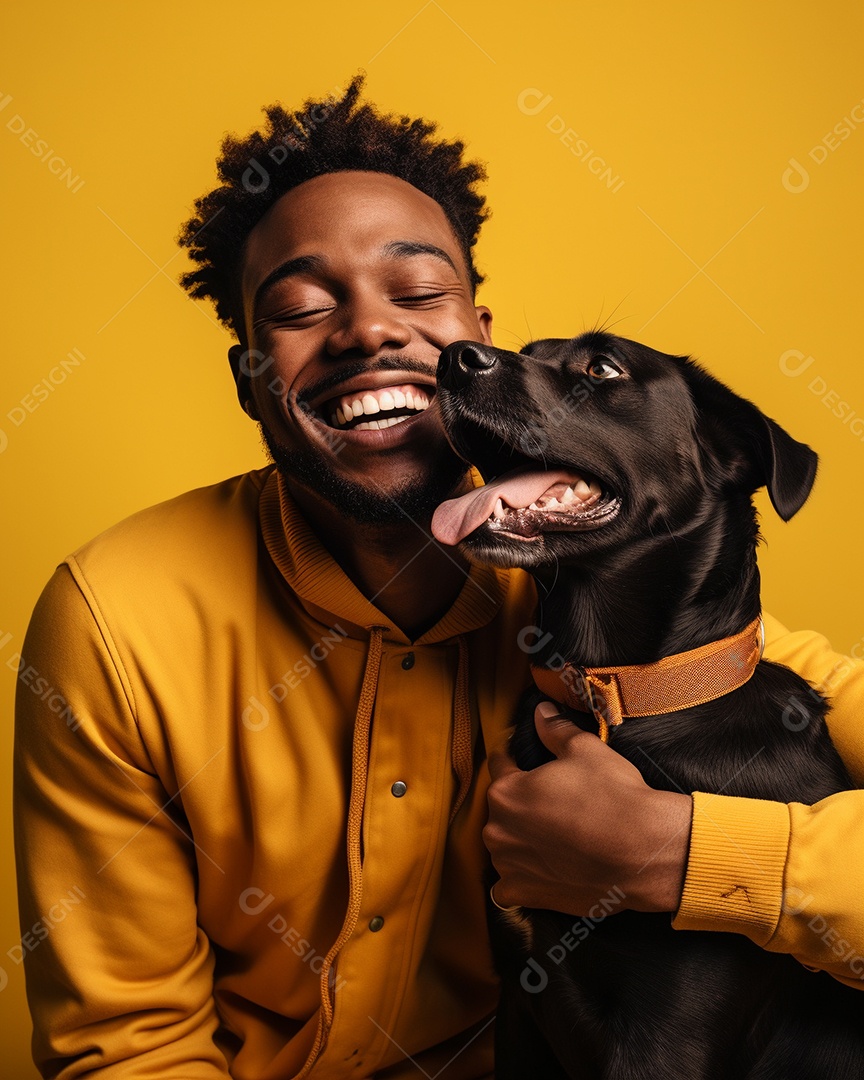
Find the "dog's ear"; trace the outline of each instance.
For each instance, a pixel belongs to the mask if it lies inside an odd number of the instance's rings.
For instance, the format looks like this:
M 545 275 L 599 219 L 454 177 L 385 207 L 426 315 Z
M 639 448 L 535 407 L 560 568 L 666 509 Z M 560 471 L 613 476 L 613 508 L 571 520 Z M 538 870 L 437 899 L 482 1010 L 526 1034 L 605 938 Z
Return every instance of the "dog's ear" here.
M 691 361 L 686 361 L 687 380 L 699 415 L 696 434 L 702 443 L 707 442 L 713 452 L 707 456 L 715 464 L 717 450 L 724 456 L 725 480 L 733 479 L 750 486 L 752 491 L 766 485 L 773 506 L 780 517 L 786 522 L 801 508 L 811 492 L 817 472 L 818 456 L 809 446 L 792 438 L 781 426 L 761 412 L 753 403 L 739 396 Z
M 807 445 L 794 439 L 778 424 L 756 409 L 764 427 L 762 441 L 766 465 L 767 485 L 772 504 L 781 518 L 786 522 L 801 508 L 811 492 L 816 476 L 818 464 L 817 454 Z

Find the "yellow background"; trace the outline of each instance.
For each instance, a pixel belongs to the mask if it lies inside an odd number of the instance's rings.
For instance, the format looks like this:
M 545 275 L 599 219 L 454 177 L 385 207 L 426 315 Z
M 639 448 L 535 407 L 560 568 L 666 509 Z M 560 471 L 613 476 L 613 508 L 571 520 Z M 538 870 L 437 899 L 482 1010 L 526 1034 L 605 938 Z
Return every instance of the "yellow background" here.
M 863 124 L 823 142 L 854 108 L 863 119 L 862 8 L 854 2 L 670 4 L 386 0 L 376 3 L 283 4 L 265 0 L 246 9 L 223 0 L 189 3 L 21 3 L 5 13 L 0 107 L 6 359 L 0 385 L 0 477 L 5 518 L 0 660 L 3 791 L 9 791 L 14 663 L 33 604 L 56 564 L 81 543 L 136 509 L 264 464 L 256 427 L 238 408 L 225 356 L 230 341 L 207 307 L 188 301 L 174 282 L 184 265 L 173 240 L 194 199 L 213 185 L 217 147 L 224 131 L 245 133 L 260 122 L 260 106 L 279 98 L 291 106 L 342 87 L 360 67 L 368 71 L 367 96 L 389 110 L 429 116 L 489 165 L 491 217 L 477 255 L 488 280 L 478 297 L 495 311 L 495 343 L 512 348 L 534 336 L 569 336 L 600 321 L 664 351 L 693 354 L 822 455 L 818 488 L 800 516 L 784 527 L 761 497 L 767 546 L 762 549 L 765 606 L 789 626 L 820 628 L 842 651 L 864 650 L 860 562 L 864 442 L 853 421 L 842 423 L 823 399 L 864 415 L 861 337 Z M 0 923 L 0 1063 L 3 1077 L 32 1079 L 22 969 L 7 954 L 18 940 L 8 808 L 0 835 L 3 863 Z M 57 367 L 75 349 L 81 362 L 61 382 Z M 592 150 L 588 161 L 572 154 L 577 136 Z M 74 189 L 50 170 L 70 166 Z M 32 388 L 47 378 L 51 387 L 39 402 Z M 787 173 L 794 158 L 809 174 Z M 46 160 L 31 152 L 42 139 Z

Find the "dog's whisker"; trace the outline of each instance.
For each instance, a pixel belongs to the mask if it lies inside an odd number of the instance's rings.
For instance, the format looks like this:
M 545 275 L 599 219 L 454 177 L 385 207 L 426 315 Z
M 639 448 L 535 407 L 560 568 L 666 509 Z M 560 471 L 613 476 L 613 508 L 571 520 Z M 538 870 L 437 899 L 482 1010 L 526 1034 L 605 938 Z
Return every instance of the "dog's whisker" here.
M 525 320 L 526 326 L 528 329 L 529 337 L 529 341 L 533 339 L 533 333 L 530 328 L 530 325 L 527 318 L 527 312 L 523 304 L 523 316 Z
M 497 326 L 496 337 L 498 332 L 512 336 L 519 344 L 520 348 L 525 346 L 529 343 L 530 338 L 526 340 L 517 332 L 511 328 L 501 326 Z
M 665 515 L 660 515 L 660 519 L 666 527 L 666 529 L 669 535 L 676 547 L 678 546 L 678 538 L 674 534 Z
M 633 290 L 630 290 L 616 305 L 610 313 L 608 320 L 596 328 L 597 332 L 607 332 L 613 326 L 630 317 L 628 316 L 623 316 L 614 323 L 610 321 L 625 300 L 628 300 Z

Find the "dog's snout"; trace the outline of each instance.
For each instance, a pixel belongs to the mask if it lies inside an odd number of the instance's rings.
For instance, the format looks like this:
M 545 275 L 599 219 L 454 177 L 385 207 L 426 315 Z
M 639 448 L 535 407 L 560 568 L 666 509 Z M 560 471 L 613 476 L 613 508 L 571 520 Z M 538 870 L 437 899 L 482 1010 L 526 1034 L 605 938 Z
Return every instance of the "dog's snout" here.
M 475 376 L 493 368 L 497 361 L 493 350 L 479 343 L 464 341 L 460 341 L 450 345 L 442 351 L 439 361 L 437 374 L 439 383 L 450 390 L 457 390 L 472 380 Z
M 495 356 L 488 355 L 481 346 L 465 346 L 459 353 L 458 360 L 461 364 L 468 368 L 472 368 L 478 370 L 483 370 L 492 367 L 496 362 Z

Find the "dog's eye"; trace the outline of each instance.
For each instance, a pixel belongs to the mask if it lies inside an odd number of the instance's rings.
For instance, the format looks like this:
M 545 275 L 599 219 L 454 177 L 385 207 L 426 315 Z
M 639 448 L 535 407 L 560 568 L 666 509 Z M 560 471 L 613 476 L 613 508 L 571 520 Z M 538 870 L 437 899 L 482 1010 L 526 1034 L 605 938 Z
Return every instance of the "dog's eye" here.
M 605 357 L 595 357 L 589 365 L 587 369 L 587 373 L 592 379 L 603 380 L 617 378 L 622 374 L 621 370 L 611 361 Z

